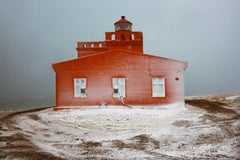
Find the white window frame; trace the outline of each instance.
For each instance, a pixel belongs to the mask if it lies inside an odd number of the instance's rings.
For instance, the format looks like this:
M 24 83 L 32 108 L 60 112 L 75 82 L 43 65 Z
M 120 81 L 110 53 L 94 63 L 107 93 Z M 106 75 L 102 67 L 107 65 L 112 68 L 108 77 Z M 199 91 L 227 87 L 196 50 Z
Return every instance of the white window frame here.
M 113 97 L 117 97 L 118 98 L 127 96 L 125 94 L 125 78 L 112 78 L 113 95 Z M 115 92 L 116 91 L 118 92 Z
M 85 78 L 74 78 L 74 97 L 76 98 L 80 98 L 78 97 L 82 98 L 87 97 L 86 92 L 87 83 L 87 79 Z
M 166 96 L 165 89 L 165 78 L 163 77 L 153 77 L 152 80 L 152 97 L 164 97 Z

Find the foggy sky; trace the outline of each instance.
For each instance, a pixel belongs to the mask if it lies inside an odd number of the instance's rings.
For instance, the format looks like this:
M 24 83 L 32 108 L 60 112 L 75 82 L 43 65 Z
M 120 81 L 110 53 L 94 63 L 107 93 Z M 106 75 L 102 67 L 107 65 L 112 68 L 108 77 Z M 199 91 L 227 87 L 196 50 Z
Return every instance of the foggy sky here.
M 77 41 L 100 41 L 105 40 L 105 32 L 114 30 L 113 24 L 123 15 L 133 23 L 133 31 L 142 31 L 144 35 L 144 52 L 150 54 L 187 61 L 189 65 L 185 73 L 185 95 L 196 95 L 230 93 L 240 93 L 240 35 L 240 0 L 203 0 L 199 1 L 187 0 L 123 0 L 119 1 L 107 0 L 0 0 L 0 97 L 55 97 L 55 74 L 51 67 L 52 63 L 68 60 L 78 57 L 75 49 Z

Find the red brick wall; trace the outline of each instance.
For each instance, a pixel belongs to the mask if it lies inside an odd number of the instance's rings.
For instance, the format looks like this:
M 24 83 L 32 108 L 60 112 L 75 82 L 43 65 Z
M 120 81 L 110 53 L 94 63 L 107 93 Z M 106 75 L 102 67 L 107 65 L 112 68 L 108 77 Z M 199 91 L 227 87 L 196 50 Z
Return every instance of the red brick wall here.
M 132 105 L 156 105 L 181 101 L 183 101 L 184 92 L 183 77 L 183 73 L 185 66 L 183 63 L 162 58 L 140 54 L 135 54 L 124 52 L 119 50 L 118 52 L 100 54 L 98 55 L 61 63 L 54 66 L 56 73 L 56 100 L 57 106 L 75 106 L 98 105 L 102 102 L 105 102 L 109 105 L 122 105 L 117 98 L 113 98 L 112 79 L 114 77 L 122 77 L 126 78 L 126 96 L 124 99 L 127 104 Z M 152 77 L 156 77 L 165 77 L 166 93 L 166 97 L 152 97 Z M 74 78 L 87 78 L 87 97 L 83 98 L 74 98 Z

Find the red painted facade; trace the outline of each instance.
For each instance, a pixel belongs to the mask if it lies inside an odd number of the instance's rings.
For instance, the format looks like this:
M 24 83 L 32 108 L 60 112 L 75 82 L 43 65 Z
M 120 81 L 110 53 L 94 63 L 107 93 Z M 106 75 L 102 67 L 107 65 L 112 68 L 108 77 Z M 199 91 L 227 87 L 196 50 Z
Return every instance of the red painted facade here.
M 115 23 L 115 32 L 106 32 L 105 35 L 106 36 L 105 41 L 93 42 L 78 42 L 77 45 L 78 58 L 71 60 L 53 64 L 53 68 L 56 73 L 56 105 L 55 110 L 80 106 L 94 106 L 102 104 L 110 105 L 149 106 L 165 104 L 184 101 L 184 88 L 183 73 L 187 66 L 186 62 L 156 56 L 143 53 L 143 39 L 142 32 L 133 32 L 131 28 L 133 24 L 122 16 L 120 20 Z

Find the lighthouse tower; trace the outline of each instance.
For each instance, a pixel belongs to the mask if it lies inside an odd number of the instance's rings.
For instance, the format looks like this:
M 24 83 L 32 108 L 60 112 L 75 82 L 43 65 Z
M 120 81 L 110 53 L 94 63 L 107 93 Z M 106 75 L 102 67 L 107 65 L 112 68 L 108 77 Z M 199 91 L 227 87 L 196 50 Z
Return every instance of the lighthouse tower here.
M 86 56 L 87 55 L 94 54 L 98 52 L 109 51 L 107 50 L 121 49 L 135 51 L 143 54 L 143 36 L 142 32 L 134 31 L 132 31 L 132 23 L 125 18 L 125 16 L 121 16 L 120 20 L 114 23 L 115 32 L 105 32 L 105 41 L 85 42 L 78 42 L 77 45 L 78 57 Z

